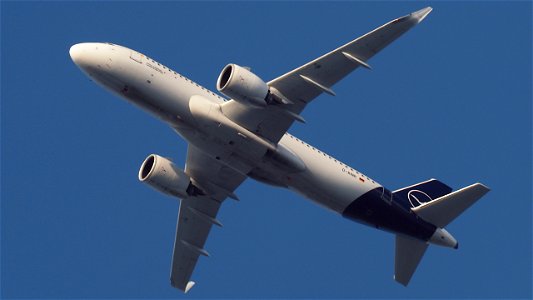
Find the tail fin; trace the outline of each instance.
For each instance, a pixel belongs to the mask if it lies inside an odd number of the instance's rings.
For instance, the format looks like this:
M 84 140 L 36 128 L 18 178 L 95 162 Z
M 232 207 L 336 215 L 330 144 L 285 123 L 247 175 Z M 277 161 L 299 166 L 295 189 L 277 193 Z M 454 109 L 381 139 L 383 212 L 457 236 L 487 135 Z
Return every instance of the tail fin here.
M 488 192 L 489 188 L 479 182 L 451 193 L 445 192 L 449 187 L 433 179 L 432 180 L 402 189 L 394 193 L 394 197 L 401 195 L 405 196 L 411 206 L 414 199 L 417 205 L 412 206 L 411 210 L 426 221 L 431 223 L 437 227 L 436 231 L 428 242 L 398 235 L 396 237 L 395 266 L 395 280 L 400 283 L 406 286 L 409 282 L 430 243 L 436 244 L 457 249 L 458 244 L 456 240 L 443 228 Z M 412 195 L 412 191 L 421 192 L 429 198 L 427 202 L 421 201 Z M 440 193 L 444 193 L 434 200 L 430 200 Z
M 431 201 L 423 204 L 412 209 L 418 216 L 440 228 L 443 228 L 447 225 L 478 200 L 487 193 L 490 189 L 481 183 L 477 183 L 464 188 Z
M 407 209 L 410 209 L 448 194 L 452 191 L 452 188 L 441 182 L 435 179 L 431 179 L 426 181 L 394 191 L 393 194 L 394 199 L 403 206 Z
M 405 286 L 408 284 L 424 254 L 429 244 L 423 241 L 399 235 L 396 235 L 395 262 L 395 272 L 394 279 L 398 282 Z

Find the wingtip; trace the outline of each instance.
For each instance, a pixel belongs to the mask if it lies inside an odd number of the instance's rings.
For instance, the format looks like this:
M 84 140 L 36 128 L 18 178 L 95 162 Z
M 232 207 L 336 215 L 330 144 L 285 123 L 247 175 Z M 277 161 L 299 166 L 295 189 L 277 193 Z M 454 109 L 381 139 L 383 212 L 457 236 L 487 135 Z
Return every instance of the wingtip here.
M 422 9 L 414 12 L 409 15 L 416 20 L 418 24 L 419 23 L 422 22 L 433 9 L 433 8 L 428 6 L 428 7 Z
M 188 293 L 191 288 L 195 285 L 195 282 L 193 281 L 189 281 L 186 286 L 184 292 L 184 293 Z
M 407 287 L 409 282 L 409 280 L 406 281 L 405 279 L 401 279 L 399 278 L 395 275 L 393 275 L 393 279 L 398 283 L 405 287 Z
M 489 192 L 491 190 L 490 187 L 486 186 L 485 184 L 481 183 L 477 182 L 479 183 L 474 184 L 478 186 L 485 191 L 485 193 Z
M 489 189 L 491 188 L 486 185 L 482 183 L 477 183 L 482 186 L 488 190 L 491 190 Z

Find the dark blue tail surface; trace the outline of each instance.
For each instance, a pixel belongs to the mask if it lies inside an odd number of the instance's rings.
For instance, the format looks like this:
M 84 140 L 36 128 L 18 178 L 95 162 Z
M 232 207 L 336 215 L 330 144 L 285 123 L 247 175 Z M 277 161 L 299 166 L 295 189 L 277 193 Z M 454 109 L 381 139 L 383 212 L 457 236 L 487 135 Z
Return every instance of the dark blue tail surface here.
M 400 204 L 406 208 L 409 209 L 416 207 L 422 204 L 438 198 L 450 193 L 453 189 L 441 182 L 435 179 L 430 179 L 430 180 L 406 187 L 393 192 L 393 199 Z

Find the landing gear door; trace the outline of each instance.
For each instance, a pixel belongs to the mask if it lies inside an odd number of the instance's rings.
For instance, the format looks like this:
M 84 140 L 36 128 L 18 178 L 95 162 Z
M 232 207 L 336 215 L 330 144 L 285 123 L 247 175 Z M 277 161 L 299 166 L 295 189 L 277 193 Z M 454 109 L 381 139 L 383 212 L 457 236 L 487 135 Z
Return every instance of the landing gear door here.
M 130 55 L 130 59 L 131 59 L 136 62 L 142 64 L 142 61 L 143 55 L 135 51 L 131 50 Z

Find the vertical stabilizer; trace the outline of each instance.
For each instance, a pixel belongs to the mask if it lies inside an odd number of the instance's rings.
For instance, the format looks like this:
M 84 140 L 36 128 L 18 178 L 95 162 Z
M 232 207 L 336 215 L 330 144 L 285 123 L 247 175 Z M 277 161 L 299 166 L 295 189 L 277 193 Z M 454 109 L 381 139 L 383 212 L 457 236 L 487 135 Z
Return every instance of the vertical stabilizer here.
M 417 184 L 402 188 L 393 192 L 393 196 L 397 202 L 407 209 L 410 209 L 443 196 L 452 192 L 452 188 L 436 179 L 431 179 L 426 181 L 418 183 Z
M 398 282 L 405 286 L 407 286 L 409 282 L 424 254 L 428 246 L 428 243 L 415 239 L 398 235 L 396 235 L 395 262 L 395 272 L 394 279 Z

